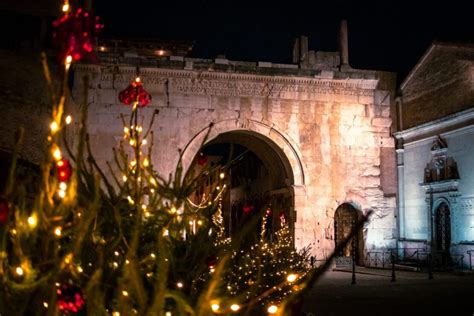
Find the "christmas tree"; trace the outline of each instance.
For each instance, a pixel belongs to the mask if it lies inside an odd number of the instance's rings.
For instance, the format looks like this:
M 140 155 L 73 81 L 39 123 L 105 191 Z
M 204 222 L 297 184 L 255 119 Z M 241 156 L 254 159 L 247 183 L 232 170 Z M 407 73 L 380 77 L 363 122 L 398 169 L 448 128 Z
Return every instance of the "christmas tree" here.
M 54 42 L 58 44 L 58 59 L 62 67 L 60 84 L 55 84 L 46 57 L 42 57 L 46 80 L 52 93 L 52 117 L 46 159 L 41 168 L 41 181 L 34 186 L 16 177 L 16 159 L 14 154 L 6 187 L 0 198 L 0 276 L 2 284 L 0 291 L 0 315 L 59 315 L 63 314 L 92 315 L 204 315 L 223 314 L 262 315 L 267 314 L 290 315 L 294 303 L 299 301 L 324 269 L 310 269 L 308 248 L 296 252 L 285 217 L 280 218 L 280 227 L 274 232 L 268 229 L 267 222 L 272 215 L 270 206 L 256 212 L 247 229 L 260 233 L 250 241 L 246 230 L 229 236 L 224 227 L 222 213 L 222 196 L 226 189 L 225 181 L 229 163 L 184 171 L 179 158 L 174 174 L 166 177 L 156 173 L 151 162 L 153 153 L 153 120 L 159 113 L 155 112 L 146 127 L 138 119 L 139 111 L 150 103 L 151 98 L 138 76 L 119 96 L 120 101 L 131 107 L 129 118 L 122 117 L 124 129 L 123 140 L 114 151 L 114 159 L 105 171 L 96 161 L 89 145 L 87 129 L 87 105 L 83 103 L 77 131 L 71 130 L 72 117 L 64 112 L 68 93 L 67 78 L 71 63 L 93 54 L 94 38 L 102 27 L 97 18 L 80 9 L 72 12 L 67 2 L 63 6 L 64 16 L 55 22 Z M 209 183 L 205 191 L 198 190 L 204 182 Z M 21 145 L 21 132 L 16 145 Z

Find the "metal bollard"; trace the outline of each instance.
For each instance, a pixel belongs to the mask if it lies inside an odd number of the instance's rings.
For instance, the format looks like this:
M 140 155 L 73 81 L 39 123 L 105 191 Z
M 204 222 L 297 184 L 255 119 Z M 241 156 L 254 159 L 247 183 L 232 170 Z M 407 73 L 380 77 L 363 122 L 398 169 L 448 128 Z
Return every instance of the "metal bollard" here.
M 428 256 L 429 260 L 428 267 L 428 279 L 433 279 L 432 266 L 433 262 L 432 261 L 432 256 L 430 253 Z

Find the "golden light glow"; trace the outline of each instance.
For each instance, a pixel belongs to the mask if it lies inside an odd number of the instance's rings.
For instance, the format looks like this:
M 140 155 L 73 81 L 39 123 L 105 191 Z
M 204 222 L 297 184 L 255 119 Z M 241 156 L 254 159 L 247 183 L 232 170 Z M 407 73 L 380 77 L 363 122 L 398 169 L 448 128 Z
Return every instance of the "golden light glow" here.
M 132 160 L 130 163 L 130 164 L 133 168 L 137 163 L 136 160 Z
M 220 307 L 219 304 L 215 303 L 213 303 L 212 305 L 211 303 L 211 308 L 214 312 L 218 311 Z
M 56 229 L 55 227 L 54 234 L 59 237 L 60 235 L 61 237 L 62 231 L 60 227 L 57 227 Z
M 49 306 L 47 302 L 43 302 L 43 306 L 46 308 L 48 308 L 48 306 Z
M 231 310 L 234 311 L 238 311 L 240 308 L 241 307 L 237 304 L 232 304 L 230 307 Z
M 129 295 L 127 291 L 123 290 L 122 293 L 123 296 L 128 296 Z
M 172 313 L 169 311 L 168 310 L 165 314 L 165 316 L 172 316 Z
M 155 258 L 157 256 L 153 253 L 152 253 L 149 255 L 153 258 Z
M 69 11 L 70 7 L 68 2 L 67 1 L 63 4 L 62 9 L 62 11 L 65 13 Z
M 219 176 L 221 178 L 219 179 L 224 179 L 225 175 L 222 171 Z
M 127 198 L 130 204 L 133 205 L 134 203 L 133 199 L 129 196 L 127 196 Z
M 65 122 L 68 126 L 72 121 L 72 119 L 71 115 L 68 115 L 67 117 L 66 115 Z
M 53 153 L 52 153 L 55 160 L 60 160 L 62 157 L 61 151 L 57 146 L 53 151 Z
M 112 313 L 112 316 L 120 316 L 120 313 L 116 311 Z
M 137 76 L 135 79 L 135 82 L 140 82 L 141 81 L 140 77 Z
M 23 269 L 21 267 L 17 267 L 15 270 L 16 274 L 20 276 L 22 276 L 24 273 Z
M 129 133 L 129 128 L 128 127 L 124 127 L 124 133 L 127 134 Z
M 64 190 L 60 190 L 59 189 L 58 194 L 60 198 L 64 198 L 66 195 L 65 191 Z
M 175 214 L 177 211 L 175 206 L 172 206 L 170 209 L 170 213 L 173 214 Z
M 67 188 L 67 184 L 64 182 L 60 182 L 59 186 L 60 190 L 61 190 L 65 191 Z
M 183 288 L 183 283 L 182 282 L 178 282 L 177 285 L 178 288 Z
M 163 236 L 169 236 L 169 232 L 166 228 L 163 232 Z
M 197 223 L 198 225 L 202 225 L 203 224 L 202 220 L 198 220 Z
M 29 217 L 28 217 L 27 221 L 29 226 L 32 228 L 36 227 L 37 223 L 37 221 L 36 214 L 33 214 Z
M 129 143 L 132 147 L 133 146 L 135 145 L 135 140 L 131 139 Z
M 117 262 L 113 262 L 113 265 L 116 269 L 118 267 L 118 263 Z
M 125 183 L 127 180 L 127 176 L 125 175 L 123 175 L 122 178 Z
M 78 272 L 82 273 L 83 271 L 82 267 L 80 266 L 78 266 L 77 269 Z
M 54 121 L 50 124 L 50 128 L 53 133 L 55 133 L 59 128 L 58 124 L 56 124 L 58 123 Z
M 143 165 L 144 167 L 148 167 L 149 166 L 149 162 L 147 158 L 146 157 L 143 161 Z
M 295 274 L 289 274 L 287 277 L 287 281 L 290 282 L 294 282 L 297 278 L 298 276 Z
M 278 311 L 278 307 L 275 305 L 271 305 L 267 310 L 269 314 L 274 314 Z
M 142 145 L 146 145 L 147 144 L 147 140 L 145 139 L 142 140 Z
M 66 69 L 70 69 L 69 68 L 72 62 L 72 56 L 68 55 L 66 58 L 65 62 L 66 68 Z

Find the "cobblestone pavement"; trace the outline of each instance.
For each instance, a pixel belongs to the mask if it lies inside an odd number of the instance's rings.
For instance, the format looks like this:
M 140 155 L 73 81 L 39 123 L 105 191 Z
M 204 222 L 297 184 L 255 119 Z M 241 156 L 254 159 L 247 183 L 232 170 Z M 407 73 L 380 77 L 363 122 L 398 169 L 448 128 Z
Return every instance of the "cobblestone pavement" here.
M 356 284 L 352 285 L 352 274 L 350 270 L 344 271 L 328 271 L 314 286 L 304 299 L 303 314 L 307 316 L 358 315 L 370 316 L 375 315 L 387 316 L 396 315 L 421 315 L 474 316 L 474 273 L 433 273 L 433 279 L 429 279 L 427 273 L 418 272 L 396 271 L 395 282 L 392 282 L 391 271 L 387 270 L 358 268 L 356 275 Z

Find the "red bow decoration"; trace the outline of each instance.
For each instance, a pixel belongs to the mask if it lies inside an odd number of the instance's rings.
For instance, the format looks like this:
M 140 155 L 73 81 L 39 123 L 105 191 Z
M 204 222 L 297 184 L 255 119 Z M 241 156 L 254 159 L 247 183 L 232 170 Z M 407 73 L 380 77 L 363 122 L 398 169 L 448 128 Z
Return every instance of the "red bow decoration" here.
M 53 33 L 54 45 L 58 51 L 58 56 L 62 61 L 67 56 L 71 56 L 74 61 L 78 61 L 84 57 L 88 57 L 96 62 L 97 58 L 93 51 L 93 46 L 96 40 L 98 34 L 104 25 L 99 23 L 99 17 L 95 17 L 90 13 L 80 8 L 74 13 L 65 15 L 59 19 L 55 20 L 52 24 L 54 28 Z
M 126 105 L 129 105 L 136 101 L 138 102 L 138 107 L 145 107 L 151 102 L 152 98 L 150 94 L 144 89 L 141 82 L 136 80 L 129 85 L 126 89 L 122 90 L 119 94 L 119 100 Z

